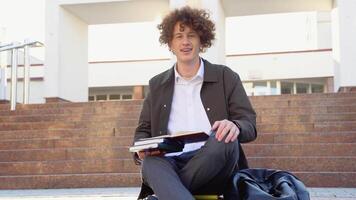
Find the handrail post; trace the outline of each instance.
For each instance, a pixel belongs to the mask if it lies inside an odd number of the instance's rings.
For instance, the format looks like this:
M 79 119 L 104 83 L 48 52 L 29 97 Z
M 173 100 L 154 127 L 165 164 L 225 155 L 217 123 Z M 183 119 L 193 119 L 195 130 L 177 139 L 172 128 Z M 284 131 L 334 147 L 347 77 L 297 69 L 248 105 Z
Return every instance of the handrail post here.
M 29 103 L 30 85 L 30 50 L 29 45 L 25 45 L 24 48 L 24 68 L 23 91 L 23 102 L 24 104 L 28 104 Z M 26 44 L 26 41 L 25 42 Z
M 17 48 L 13 48 L 11 51 L 12 60 L 11 73 L 11 94 L 10 98 L 11 104 L 11 108 L 10 108 L 12 111 L 16 109 L 17 95 L 17 68 L 18 54 L 18 50 Z
M 0 51 L 0 100 L 6 100 L 6 87 L 7 83 L 6 68 L 6 57 Z M 1 47 L 1 42 L 0 45 Z

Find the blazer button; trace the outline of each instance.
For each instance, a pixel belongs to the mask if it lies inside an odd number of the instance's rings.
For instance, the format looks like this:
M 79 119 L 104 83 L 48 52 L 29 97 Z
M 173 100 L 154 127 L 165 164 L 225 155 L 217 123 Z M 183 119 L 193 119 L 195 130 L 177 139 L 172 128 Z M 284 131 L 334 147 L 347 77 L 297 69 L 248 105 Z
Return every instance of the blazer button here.
M 210 111 L 210 108 L 208 108 L 205 110 Z
M 167 107 L 165 103 L 163 106 L 165 109 Z

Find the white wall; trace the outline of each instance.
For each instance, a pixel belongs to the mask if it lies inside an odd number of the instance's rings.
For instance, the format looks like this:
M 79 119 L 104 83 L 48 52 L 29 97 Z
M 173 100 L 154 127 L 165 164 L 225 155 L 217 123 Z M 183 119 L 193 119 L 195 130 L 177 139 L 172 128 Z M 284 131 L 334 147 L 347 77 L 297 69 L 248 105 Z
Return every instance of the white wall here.
M 159 22 L 159 17 L 156 21 L 149 22 L 127 23 L 98 25 L 90 25 L 88 35 L 89 45 L 88 53 L 89 51 L 89 61 L 101 61 L 124 60 L 152 59 L 170 57 L 171 54 L 166 46 L 161 46 L 159 42 L 159 32 L 156 26 Z
M 59 55 L 61 59 L 60 61 L 59 78 L 60 85 L 59 89 L 60 97 L 72 101 L 87 101 L 88 93 L 88 47 L 88 29 L 87 24 L 82 21 L 74 15 L 65 10 L 61 13 L 61 19 L 64 20 L 60 22 L 60 26 L 62 30 L 59 41 L 61 42 L 60 47 L 60 53 Z
M 29 102 L 30 104 L 41 103 L 45 103 L 44 94 L 44 83 L 43 81 L 39 81 L 35 80 L 37 81 L 30 81 L 30 91 Z M 23 101 L 23 83 L 24 82 L 20 81 L 18 82 L 17 83 L 17 102 L 22 103 Z M 12 83 L 8 82 L 8 88 L 6 92 L 7 93 L 6 98 L 8 101 L 10 98 L 11 84 Z
M 291 51 L 300 50 L 317 49 L 317 29 L 316 12 L 303 12 L 301 13 L 290 13 L 267 15 L 261 15 L 238 17 L 228 17 L 226 20 L 226 55 L 235 54 L 249 53 L 270 52 Z M 324 35 L 320 35 L 319 36 L 324 37 Z
M 80 19 L 63 8 L 59 4 L 59 0 L 55 1 L 48 1 L 46 7 L 46 37 L 45 82 L 45 97 L 57 97 L 76 102 L 87 101 L 88 91 L 88 46 L 87 25 Z
M 242 80 L 260 80 L 283 79 L 311 78 L 314 77 L 329 77 L 333 76 L 333 61 L 331 55 L 331 51 L 327 51 L 325 52 L 292 53 L 288 54 L 271 54 L 265 55 L 245 56 L 241 56 L 227 57 L 227 65 L 235 71 L 240 74 Z
M 325 12 L 318 12 L 316 13 L 317 17 L 317 24 L 316 22 L 317 30 L 317 48 L 315 49 L 322 49 L 331 48 L 332 46 L 332 40 L 331 21 L 331 12 Z
M 356 86 L 356 56 L 356 37 L 355 39 L 356 31 L 356 16 L 355 12 L 356 8 L 356 1 L 340 0 L 336 0 L 336 5 L 337 7 L 333 9 L 332 14 L 332 25 L 333 35 L 332 39 L 333 46 L 334 72 L 335 75 L 334 88 L 336 92 L 341 86 L 342 87 Z
M 30 77 L 33 78 L 43 78 L 44 76 L 44 67 L 42 66 L 34 66 L 30 67 Z M 23 78 L 24 76 L 24 67 L 18 67 L 17 72 L 18 78 Z M 7 79 L 10 79 L 11 77 L 11 68 L 7 67 L 7 73 L 6 71 L 7 77 Z
M 107 63 L 89 64 L 89 87 L 96 87 L 119 86 L 142 85 L 148 85 L 149 79 L 158 74 L 172 67 L 171 61 L 169 59 L 158 61 L 129 62 Z

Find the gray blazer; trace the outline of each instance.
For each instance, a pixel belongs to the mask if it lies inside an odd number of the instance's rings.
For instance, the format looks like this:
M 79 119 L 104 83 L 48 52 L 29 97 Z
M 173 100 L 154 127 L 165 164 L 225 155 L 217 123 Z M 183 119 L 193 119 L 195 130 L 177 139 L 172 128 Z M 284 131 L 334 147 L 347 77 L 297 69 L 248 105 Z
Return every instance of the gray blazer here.
M 240 134 L 237 140 L 241 143 L 251 142 L 257 137 L 256 124 L 256 114 L 252 107 L 237 73 L 236 73 L 226 66 L 213 64 L 203 59 L 204 65 L 204 79 L 201 90 L 201 99 L 211 125 L 216 121 L 227 119 L 235 123 L 240 129 Z M 167 134 L 167 129 L 173 96 L 174 84 L 174 66 L 168 70 L 152 78 L 149 82 L 150 91 L 144 101 L 138 125 L 136 129 L 134 140 L 135 141 L 141 138 L 147 138 Z M 238 169 L 243 169 L 248 167 L 244 153 L 240 145 L 240 155 L 238 165 Z M 134 159 L 137 161 L 137 154 Z

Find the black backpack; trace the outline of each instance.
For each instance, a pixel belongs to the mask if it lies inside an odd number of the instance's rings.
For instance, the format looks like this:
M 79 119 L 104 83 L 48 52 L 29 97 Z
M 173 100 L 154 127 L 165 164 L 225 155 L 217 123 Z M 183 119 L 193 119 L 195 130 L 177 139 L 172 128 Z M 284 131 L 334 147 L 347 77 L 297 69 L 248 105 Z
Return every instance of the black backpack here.
M 233 186 L 231 196 L 226 199 L 245 200 L 310 200 L 309 192 L 307 190 L 305 186 L 297 177 L 290 173 L 285 171 L 266 169 L 244 169 L 239 171 L 234 175 L 233 180 Z

